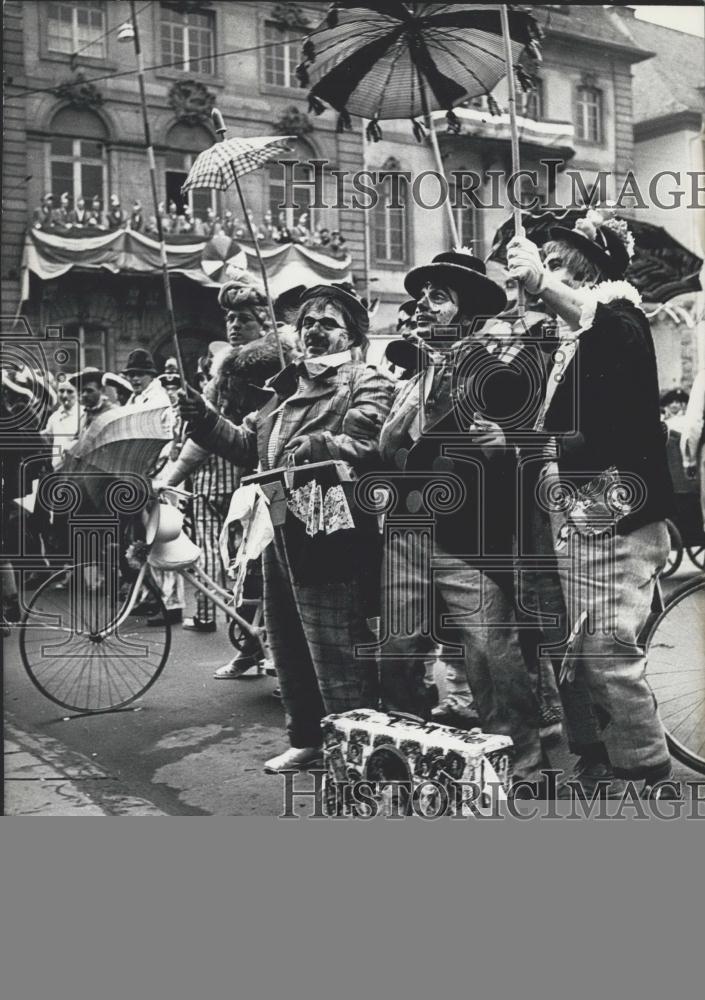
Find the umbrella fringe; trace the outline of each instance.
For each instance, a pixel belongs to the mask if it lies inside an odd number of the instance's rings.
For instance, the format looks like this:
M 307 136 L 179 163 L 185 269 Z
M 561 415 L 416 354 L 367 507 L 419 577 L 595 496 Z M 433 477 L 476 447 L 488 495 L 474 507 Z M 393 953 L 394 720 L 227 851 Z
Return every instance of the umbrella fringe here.
M 514 67 L 517 79 L 524 92 L 532 92 L 535 88 L 535 77 L 531 74 L 521 65 L 517 64 Z
M 412 125 L 413 133 L 415 138 L 418 143 L 422 143 L 425 139 L 428 133 L 426 128 L 419 122 L 412 118 Z
M 326 23 L 328 28 L 333 28 L 337 27 L 338 23 L 338 3 L 332 3 L 328 11 L 326 18 Z
M 373 119 L 368 124 L 366 128 L 366 136 L 369 141 L 379 142 L 382 138 L 382 131 L 377 119 Z
M 495 99 L 492 94 L 488 92 L 486 96 L 487 101 L 489 110 L 492 115 L 498 115 L 502 114 L 502 110 Z
M 311 38 L 307 38 L 303 43 L 302 52 L 304 60 L 311 64 L 315 62 L 316 58 L 315 46 Z
M 297 79 L 301 88 L 306 87 L 310 84 L 310 79 L 306 62 L 302 62 L 296 66 L 295 73 Z
M 336 132 L 341 133 L 345 131 L 352 131 L 352 124 L 349 113 L 346 108 L 341 108 L 337 121 Z
M 459 134 L 461 130 L 461 122 L 451 108 L 446 113 L 446 118 L 448 125 L 448 132 L 451 134 Z
M 317 115 L 322 114 L 325 110 L 325 106 L 323 102 L 314 95 L 309 94 L 308 99 L 308 111 Z

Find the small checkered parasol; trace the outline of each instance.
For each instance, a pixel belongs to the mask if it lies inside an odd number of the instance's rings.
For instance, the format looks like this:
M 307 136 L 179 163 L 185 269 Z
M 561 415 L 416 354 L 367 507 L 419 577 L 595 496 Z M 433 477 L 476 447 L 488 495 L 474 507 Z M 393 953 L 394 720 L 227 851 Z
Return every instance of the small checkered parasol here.
M 205 188 L 225 191 L 235 184 L 235 180 L 258 168 L 268 161 L 289 151 L 285 144 L 289 137 L 273 136 L 228 139 L 216 144 L 199 154 L 190 170 L 187 178 L 181 189 L 183 194 L 194 188 Z
M 258 168 L 279 155 L 290 152 L 285 143 L 289 140 L 295 140 L 293 136 L 272 136 L 225 139 L 226 130 L 222 116 L 217 108 L 212 110 L 212 118 L 220 141 L 200 154 L 196 159 L 181 190 L 185 193 L 193 188 L 206 188 L 226 191 L 234 184 L 242 207 L 247 227 L 257 255 L 268 305 L 272 330 L 276 333 L 277 327 L 273 304 L 270 294 L 266 269 L 245 202 L 239 178 Z M 281 368 L 285 367 L 283 349 L 277 336 Z

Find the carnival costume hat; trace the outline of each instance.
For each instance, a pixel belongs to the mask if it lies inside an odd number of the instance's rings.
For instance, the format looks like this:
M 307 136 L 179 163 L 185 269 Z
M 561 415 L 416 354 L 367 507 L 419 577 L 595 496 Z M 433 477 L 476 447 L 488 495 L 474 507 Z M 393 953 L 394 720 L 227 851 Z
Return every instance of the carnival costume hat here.
M 112 387 L 116 389 L 122 389 L 130 393 L 133 391 L 130 382 L 125 378 L 122 375 L 110 372 L 107 372 L 103 375 L 102 382 L 103 387 Z
M 355 346 L 361 343 L 369 329 L 370 323 L 369 314 L 362 301 L 351 291 L 347 290 L 339 284 L 330 285 L 315 285 L 305 291 L 301 296 L 301 307 L 313 299 L 321 297 L 328 298 L 333 305 L 341 305 L 347 308 L 354 315 L 363 336 L 350 345 Z
M 609 208 L 589 209 L 585 217 L 577 220 L 573 229 L 558 226 L 550 230 L 552 239 L 565 244 L 577 250 L 599 269 L 606 279 L 615 280 L 623 278 L 634 252 L 634 241 L 625 221 L 613 217 L 613 210 Z
M 90 366 L 68 376 L 67 381 L 79 391 L 82 390 L 87 383 L 94 383 L 99 386 L 103 386 L 103 380 L 104 372 L 97 368 Z
M 457 249 L 436 255 L 431 263 L 413 268 L 407 273 L 404 283 L 407 292 L 418 300 L 425 285 L 430 282 L 437 286 L 449 288 L 455 291 L 459 299 L 459 307 L 464 317 L 469 318 L 477 316 L 494 316 L 504 309 L 507 301 L 505 293 L 501 286 L 486 276 L 486 270 L 484 262 L 464 249 Z
M 133 373 L 138 374 L 150 374 L 156 376 L 157 371 L 153 357 L 150 352 L 141 348 L 132 351 L 128 357 L 123 373 L 128 375 Z
M 251 282 L 249 276 L 244 272 L 235 279 L 226 282 L 221 288 L 218 295 L 218 303 L 225 312 L 232 309 L 250 308 L 262 306 L 265 301 L 262 296 Z

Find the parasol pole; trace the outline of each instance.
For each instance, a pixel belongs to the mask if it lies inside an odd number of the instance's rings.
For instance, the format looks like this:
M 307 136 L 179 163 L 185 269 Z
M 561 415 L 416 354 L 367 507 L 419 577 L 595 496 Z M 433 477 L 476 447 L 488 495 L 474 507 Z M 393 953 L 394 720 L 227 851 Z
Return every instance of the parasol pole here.
M 445 172 L 435 130 L 428 103 L 427 96 L 422 74 L 418 66 L 416 66 L 423 112 L 429 132 L 430 141 L 436 162 L 438 172 L 445 178 Z M 460 246 L 460 240 L 450 198 L 445 198 L 445 203 L 452 240 L 454 246 Z
M 504 50 L 508 90 L 508 102 L 510 125 L 511 154 L 512 172 L 515 176 L 520 168 L 520 154 L 518 128 L 516 118 L 516 89 L 510 37 L 507 4 L 501 4 L 499 8 Z M 515 236 L 524 236 L 525 232 L 522 221 L 521 206 L 514 204 L 513 209 Z M 524 316 L 525 308 L 525 296 L 523 286 L 519 283 L 517 293 L 517 310 L 520 316 Z
M 168 267 L 168 263 L 162 221 L 160 214 L 156 175 L 156 165 L 147 110 L 144 70 L 140 42 L 135 0 L 130 0 L 130 9 L 137 68 L 141 108 L 150 176 L 150 181 L 160 249 L 160 254 L 166 306 L 170 322 L 174 351 L 183 386 L 187 384 L 186 376 L 177 331 Z
M 281 368 L 284 369 L 286 365 L 281 341 L 274 312 L 273 302 L 271 297 L 265 265 L 260 250 L 258 239 L 252 226 L 235 165 L 231 159 L 230 164 L 232 168 L 235 185 L 249 233 L 255 249 L 262 277 L 273 332 L 276 340 Z M 218 141 L 222 142 L 225 138 L 226 130 L 223 117 L 219 110 L 214 108 L 211 113 L 215 130 L 218 135 Z
M 368 310 L 371 305 L 371 289 L 370 276 L 371 244 L 369 214 L 368 212 L 363 212 L 364 254 L 364 276 L 365 292 L 367 303 Z M 363 170 L 367 170 L 367 149 L 366 128 L 364 119 L 363 118 L 361 132 L 362 138 L 363 166 Z

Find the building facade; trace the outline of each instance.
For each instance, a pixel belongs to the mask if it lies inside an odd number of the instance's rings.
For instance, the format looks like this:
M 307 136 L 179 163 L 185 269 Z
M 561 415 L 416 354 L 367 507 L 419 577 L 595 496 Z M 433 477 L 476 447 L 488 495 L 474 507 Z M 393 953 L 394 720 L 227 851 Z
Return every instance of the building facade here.
M 87 210 L 97 196 L 105 212 L 112 194 L 128 216 L 138 202 L 146 220 L 153 214 L 133 46 L 120 41 L 120 26 L 130 18 L 126 0 L 22 3 L 10 0 L 5 5 L 6 109 L 2 280 L 5 316 L 22 310 L 37 331 L 58 324 L 82 343 L 82 362 L 119 370 L 128 352 L 139 343 L 163 358 L 169 351 L 169 331 L 159 274 L 72 270 L 47 281 L 21 271 L 25 234 L 45 193 L 52 192 L 55 206 L 65 192 L 73 206 L 82 196 Z M 231 0 L 154 2 L 137 5 L 146 76 L 148 111 L 155 146 L 159 199 L 204 220 L 209 213 L 241 215 L 233 193 L 196 192 L 185 202 L 179 191 L 194 157 L 215 140 L 209 113 L 214 104 L 223 112 L 230 136 L 294 135 L 294 159 L 326 161 L 325 201 L 335 203 L 334 170 L 434 171 L 429 144 L 416 142 L 409 122 L 383 122 L 383 140 L 367 143 L 362 122 L 355 121 L 351 131 L 337 132 L 334 111 L 311 117 L 295 74 L 304 35 L 324 17 L 328 3 L 253 3 Z M 633 71 L 652 57 L 652 48 L 624 29 L 618 13 L 600 6 L 546 5 L 534 8 L 545 33 L 536 89 L 521 99 L 522 167 L 538 169 L 540 159 L 552 158 L 557 166 L 547 184 L 559 203 L 574 195 L 567 169 L 579 172 L 588 188 L 600 170 L 610 175 L 608 194 L 613 195 L 634 163 Z M 283 221 L 291 227 L 307 212 L 309 226 L 341 230 L 346 240 L 358 289 L 379 300 L 374 326 L 387 336 L 394 328 L 406 271 L 452 243 L 446 212 L 410 203 L 395 209 L 382 198 L 374 210 L 362 211 L 349 207 L 311 208 L 312 188 L 300 183 L 294 187 L 299 209 L 286 209 Z M 496 230 L 510 215 L 502 175 L 511 165 L 507 116 L 490 114 L 484 99 L 459 109 L 460 133 L 447 135 L 442 112 L 436 118 L 445 171 L 473 171 L 483 179 L 479 193 L 486 202 L 492 184 L 497 184 L 500 208 L 461 207 L 454 212 L 461 243 L 485 258 Z M 222 336 L 222 318 L 214 291 L 176 273 L 172 280 L 178 326 L 185 353 L 194 358 L 209 340 Z M 257 222 L 268 212 L 277 217 L 283 188 L 283 168 L 276 163 L 243 178 L 245 198 Z M 295 167 L 295 182 L 310 179 L 310 166 Z M 507 102 L 504 81 L 494 95 L 501 107 Z M 433 179 L 428 180 L 428 200 L 433 200 Z

